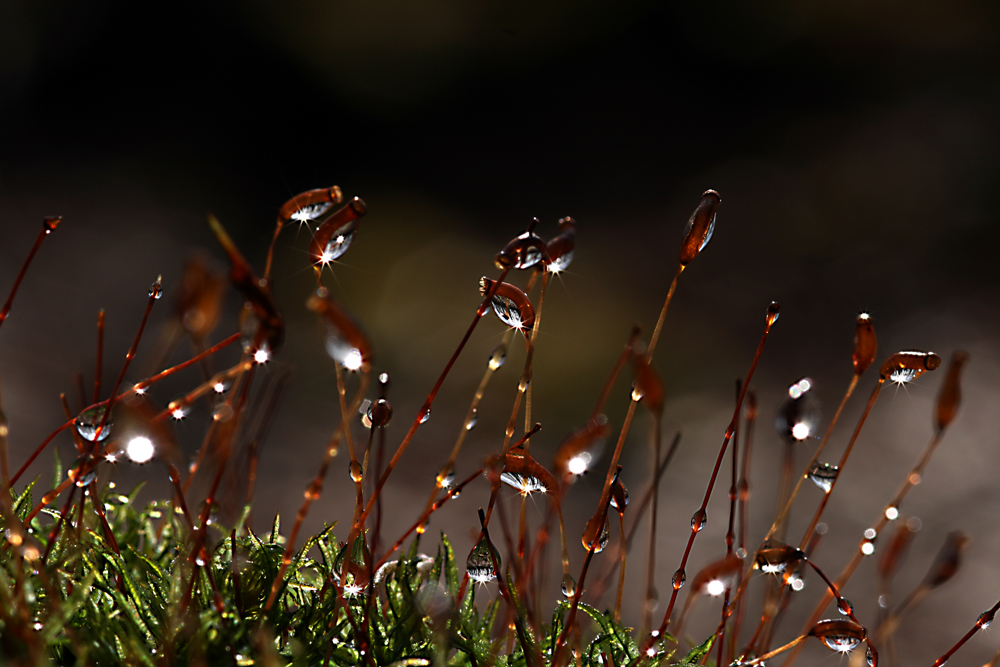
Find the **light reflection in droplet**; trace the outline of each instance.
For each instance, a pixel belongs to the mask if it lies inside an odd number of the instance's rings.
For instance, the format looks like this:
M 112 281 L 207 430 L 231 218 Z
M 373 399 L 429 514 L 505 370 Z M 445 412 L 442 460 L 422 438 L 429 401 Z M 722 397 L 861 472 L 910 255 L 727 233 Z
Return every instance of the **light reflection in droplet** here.
M 131 439 L 126 447 L 126 453 L 133 462 L 141 464 L 147 462 L 152 459 L 155 451 L 154 446 L 151 440 L 144 436 L 138 436 Z

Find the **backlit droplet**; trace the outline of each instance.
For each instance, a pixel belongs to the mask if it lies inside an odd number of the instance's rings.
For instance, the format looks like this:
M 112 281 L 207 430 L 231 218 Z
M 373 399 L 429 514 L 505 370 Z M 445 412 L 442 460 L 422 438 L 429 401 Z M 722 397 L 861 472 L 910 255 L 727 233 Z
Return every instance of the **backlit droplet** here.
M 877 339 L 870 316 L 867 312 L 863 312 L 857 316 L 854 341 L 854 348 L 852 357 L 855 374 L 860 375 L 873 363 L 877 352 Z
M 327 188 L 314 189 L 299 194 L 285 202 L 279 210 L 278 219 L 282 224 L 292 221 L 306 223 L 318 220 L 334 206 L 340 204 L 343 199 L 342 193 L 338 185 Z
M 790 565 L 794 565 L 805 559 L 805 554 L 797 548 L 774 539 L 769 539 L 757 553 L 755 557 L 755 566 L 765 573 L 774 574 L 786 571 Z
M 544 241 L 532 231 L 538 221 L 536 217 L 529 227 L 529 229 L 508 243 L 495 257 L 495 263 L 498 269 L 512 268 L 521 270 L 530 268 L 541 262 L 548 263 L 549 259 L 546 245 Z
M 152 441 L 148 438 L 144 436 L 136 436 L 129 441 L 126 447 L 126 455 L 135 463 L 142 464 L 151 460 L 155 453 L 155 448 Z
M 327 324 L 325 340 L 326 351 L 331 358 L 349 371 L 367 371 L 374 361 L 374 354 L 370 343 L 360 324 L 351 314 L 328 296 L 325 289 L 317 291 L 307 302 L 307 307 L 320 315 Z
M 496 577 L 496 573 L 491 556 L 491 549 L 497 564 L 500 564 L 500 555 L 492 545 L 485 535 L 479 542 L 468 558 L 467 563 L 467 572 L 470 578 L 474 581 L 482 583 L 488 582 Z
M 627 489 L 620 479 L 616 479 L 611 488 L 610 505 L 622 513 L 628 505 L 629 501 L 629 497 Z
M 75 426 L 78 433 L 82 438 L 90 442 L 102 442 L 107 439 L 111 432 L 113 411 L 109 416 L 98 434 L 98 428 L 104 416 L 107 406 L 102 405 L 89 408 L 81 412 L 74 421 Z
M 686 575 L 684 570 L 678 569 L 672 576 L 672 585 L 675 590 L 678 590 L 683 587 L 686 581 Z
M 548 490 L 541 480 L 535 477 L 514 472 L 505 471 L 500 474 L 501 481 L 513 487 L 523 494 L 526 495 L 536 492 L 540 492 L 544 493 Z
M 699 532 L 704 529 L 704 528 L 707 523 L 707 513 L 703 510 L 700 509 L 693 514 L 691 521 L 691 527 L 694 532 Z
M 877 536 L 877 531 L 873 528 L 869 527 L 864 531 L 864 535 L 865 539 L 874 540 Z
M 892 521 L 898 518 L 899 514 L 898 508 L 894 506 L 888 506 L 885 511 L 885 516 L 887 520 Z
M 994 617 L 994 613 L 988 609 L 980 615 L 977 620 L 977 625 L 980 629 L 984 629 L 989 627 L 993 621 Z
M 595 554 L 603 551 L 608 545 L 610 538 L 610 522 L 606 521 L 597 542 L 596 548 L 594 550 Z
M 420 424 L 426 423 L 430 418 L 431 414 L 431 408 L 428 406 L 423 409 L 420 415 L 419 420 Z
M 88 471 L 84 472 L 83 471 L 91 460 L 89 455 L 77 460 L 76 464 L 68 471 L 67 476 L 78 487 L 84 487 L 89 485 L 96 479 L 97 475 L 96 470 L 92 468 Z
M 811 468 L 809 474 L 809 479 L 825 492 L 829 493 L 839 472 L 838 466 L 832 464 L 820 462 L 815 462 Z
M 359 219 L 367 213 L 366 203 L 358 197 L 354 197 L 348 204 L 329 215 L 320 225 L 310 245 L 310 253 L 313 263 L 321 266 L 332 262 L 338 259 L 348 250 L 355 236 L 359 223 Z
M 556 452 L 553 464 L 553 468 L 565 483 L 574 481 L 576 477 L 585 473 L 591 464 L 599 455 L 609 431 L 607 420 L 603 415 L 599 415 L 584 426 L 575 430 L 565 439 Z
M 845 653 L 854 649 L 867 637 L 864 627 L 850 620 L 844 619 L 832 619 L 819 622 L 807 633 L 811 636 L 817 637 L 829 648 L 834 651 Z
M 478 419 L 478 409 L 474 408 L 471 413 L 469 418 L 465 424 L 465 430 L 470 431 L 476 426 Z
M 352 480 L 356 483 L 360 483 L 363 478 L 362 469 L 360 463 L 356 461 L 350 463 L 349 470 L 350 476 Z
M 680 265 L 683 267 L 690 263 L 710 241 L 714 232 L 717 215 L 717 209 L 721 201 L 719 194 L 714 190 L 705 190 L 699 204 L 690 217 L 685 227 L 680 257 Z
M 454 484 L 456 478 L 456 474 L 453 467 L 449 466 L 446 470 L 439 472 L 436 478 L 436 482 L 439 488 L 448 489 Z M 457 496 L 459 493 L 454 493 L 453 497 Z
M 565 574 L 562 580 L 561 589 L 562 595 L 567 598 L 571 598 L 575 595 L 576 589 L 576 580 L 569 574 Z
M 161 274 L 151 286 L 148 292 L 148 297 L 157 300 L 161 298 L 162 294 L 162 289 L 161 285 L 162 281 L 162 277 Z
M 873 554 L 875 550 L 875 544 L 870 540 L 866 540 L 868 539 L 862 541 L 860 548 L 863 555 L 867 556 Z
M 742 571 L 743 564 L 740 558 L 735 554 L 729 554 L 721 559 L 711 563 L 698 572 L 693 579 L 693 589 L 700 593 L 715 596 L 721 595 L 726 589 L 732 587 L 737 581 Z
M 480 280 L 480 294 L 484 296 L 492 290 L 491 304 L 495 313 L 499 319 L 509 326 L 519 330 L 530 329 L 534 324 L 535 312 L 526 294 L 518 288 L 508 283 L 499 283 L 483 276 Z
M 842 597 L 838 599 L 838 612 L 845 616 L 850 616 L 853 612 L 853 606 L 851 602 L 845 598 Z
M 384 427 L 390 422 L 393 413 L 392 408 L 388 401 L 384 398 L 380 398 L 370 405 L 366 412 L 367 420 L 375 427 Z
M 927 371 L 932 371 L 940 366 L 941 360 L 939 356 L 933 352 L 911 351 L 903 351 L 895 354 L 885 361 L 880 370 L 880 375 L 883 380 L 888 380 L 901 384 L 909 382 Z
M 489 358 L 488 366 L 491 371 L 495 371 L 502 367 L 505 361 L 506 355 L 506 346 L 500 345 L 494 349 Z
M 774 301 L 772 301 L 766 312 L 766 322 L 769 329 L 778 319 L 780 315 L 780 304 Z
M 779 434 L 788 441 L 795 442 L 806 440 L 812 436 L 814 430 L 819 426 L 820 418 L 819 403 L 812 391 L 813 383 L 810 378 L 802 378 L 789 386 L 788 397 L 782 404 L 775 416 L 775 427 Z
M 549 258 L 549 262 L 546 268 L 550 273 L 558 273 L 566 269 L 572 261 L 574 254 L 576 222 L 571 216 L 560 219 L 558 225 L 561 233 L 546 243 Z

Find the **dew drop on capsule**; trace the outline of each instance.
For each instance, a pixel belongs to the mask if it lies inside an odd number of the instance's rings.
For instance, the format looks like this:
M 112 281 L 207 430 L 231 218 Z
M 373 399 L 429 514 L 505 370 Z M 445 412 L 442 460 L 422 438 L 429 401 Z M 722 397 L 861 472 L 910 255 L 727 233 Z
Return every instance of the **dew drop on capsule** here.
M 90 442 L 102 442 L 107 439 L 111 432 L 113 412 L 109 415 L 102 428 L 100 434 L 98 434 L 98 427 L 104 417 L 106 406 L 102 405 L 86 409 L 78 415 L 74 422 L 78 434 L 84 439 Z
M 717 215 L 717 211 L 721 198 L 715 190 L 709 189 L 703 193 L 700 203 L 690 217 L 685 227 L 680 257 L 680 265 L 684 267 L 691 262 L 710 241 L 714 232 Z
M 468 558 L 467 563 L 467 572 L 471 580 L 481 583 L 487 583 L 496 577 L 496 573 L 491 556 L 491 549 L 498 565 L 500 562 L 500 555 L 492 545 L 485 535 L 479 542 Z
M 778 319 L 780 315 L 780 304 L 772 300 L 766 312 L 766 319 L 767 327 L 770 328 Z
M 865 628 L 854 622 L 846 619 L 832 619 L 819 622 L 811 628 L 808 635 L 819 638 L 829 649 L 838 652 L 846 653 L 857 647 L 866 637 Z
M 575 595 L 576 589 L 576 580 L 568 573 L 563 576 L 561 587 L 562 595 L 567 598 L 571 598 Z
M 880 370 L 880 377 L 884 380 L 889 380 L 901 384 L 906 383 L 918 377 L 927 371 L 933 371 L 941 365 L 941 358 L 933 352 L 913 351 L 902 351 L 893 355 L 885 361 Z
M 820 488 L 826 493 L 830 492 L 839 472 L 838 466 L 832 464 L 820 462 L 814 463 L 809 472 L 809 478 Z
M 877 352 L 877 339 L 870 314 L 862 311 L 858 316 L 856 322 L 856 330 L 854 340 L 854 348 L 852 358 L 855 375 L 861 375 L 873 363 Z

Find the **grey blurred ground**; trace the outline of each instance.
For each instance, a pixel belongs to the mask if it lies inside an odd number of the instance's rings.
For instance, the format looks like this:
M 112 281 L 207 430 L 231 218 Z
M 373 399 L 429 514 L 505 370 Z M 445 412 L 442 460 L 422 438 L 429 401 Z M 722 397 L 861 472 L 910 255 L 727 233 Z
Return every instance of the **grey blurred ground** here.
M 58 393 L 75 396 L 74 371 L 92 381 L 96 311 L 108 309 L 104 378 L 110 383 L 138 324 L 149 283 L 162 272 L 167 298 L 158 305 L 138 365 L 147 359 L 187 254 L 202 247 L 224 264 L 203 220 L 209 210 L 220 216 L 252 263 L 261 267 L 276 208 L 297 191 L 337 183 L 371 207 L 354 245 L 326 284 L 364 322 L 376 345 L 377 369 L 392 374 L 392 451 L 473 314 L 480 275 L 495 275 L 491 256 L 537 214 L 542 236 L 552 236 L 557 218 L 571 213 L 580 223 L 576 260 L 548 292 L 535 367 L 533 416 L 544 425 L 532 449 L 546 464 L 561 438 L 585 420 L 634 321 L 652 327 L 673 271 L 681 230 L 703 189 L 713 186 L 723 197 L 715 238 L 683 277 L 656 358 L 669 390 L 664 432 L 684 431 L 681 447 L 664 480 L 658 586 L 665 592 L 730 416 L 734 379 L 746 373 L 770 299 L 783 307 L 753 384 L 762 404 L 754 460 L 751 534 L 759 537 L 770 523 L 781 444 L 769 424 L 786 385 L 806 374 L 814 379 L 828 419 L 849 380 L 853 317 L 870 309 L 880 337 L 880 358 L 903 348 L 970 351 L 961 412 L 927 474 L 902 509 L 924 523 L 896 590 L 900 597 L 920 580 L 948 530 L 965 530 L 974 537 L 959 575 L 909 616 L 899 638 L 899 660 L 930 662 L 951 645 L 1000 594 L 997 472 L 997 240 L 997 7 L 990 3 L 816 3 L 710 3 L 670 9 L 635 2 L 610 15 L 599 5 L 438 4 L 416 12 L 405 3 L 175 6 L 152 19 L 106 2 L 88 10 L 5 3 L 1 30 L 0 289 L 8 290 L 44 215 L 62 214 L 66 223 L 43 245 L 0 336 L 0 378 L 16 464 L 63 418 Z M 263 528 L 276 510 L 290 522 L 338 416 L 332 364 L 322 350 L 319 325 L 303 305 L 311 286 L 304 238 L 288 232 L 278 245 L 274 289 L 289 326 L 286 348 L 265 373 L 292 369 L 292 382 L 263 451 L 255 521 Z M 943 372 L 883 392 L 826 514 L 829 528 L 816 560 L 831 576 L 839 570 L 932 434 L 931 409 Z M 387 489 L 384 534 L 393 538 L 413 521 L 452 442 L 501 325 L 492 316 L 483 320 Z M 516 346 L 488 393 L 458 466 L 461 477 L 499 447 L 524 353 Z M 486 493 L 482 484 L 439 513 L 434 522 L 466 552 Z M 346 458 L 338 458 L 306 528 L 351 518 Z M 709 506 L 710 524 L 695 545 L 689 574 L 724 551 L 726 479 Z M 623 476 L 635 500 L 646 482 L 649 421 L 643 413 L 626 443 Z M 571 489 L 567 511 L 573 544 L 600 491 L 594 474 Z M 875 617 L 873 563 L 866 563 L 846 591 L 862 620 Z M 876 378 L 865 377 L 834 436 L 831 458 L 839 455 Z M 119 465 L 110 477 L 124 486 L 146 478 L 151 493 L 167 492 L 162 468 Z M 985 663 L 999 643 L 982 632 L 954 660 Z M 175 428 L 186 452 L 198 448 L 204 407 Z M 194 371 L 152 392 L 163 404 L 200 380 Z M 704 603 L 688 628 L 696 637 L 714 627 L 718 607 Z M 627 406 L 628 381 L 621 381 L 607 410 L 616 430 Z M 820 586 L 812 576 L 788 615 L 806 615 Z M 791 533 L 803 530 L 819 491 L 807 487 Z M 639 600 L 643 557 L 637 550 L 625 600 Z M 234 330 L 237 299 L 232 293 L 214 342 Z M 777 638 L 790 637 L 799 624 L 786 621 Z M 813 645 L 808 659 L 835 660 Z M 72 448 L 66 437 L 56 441 L 65 458 Z M 572 546 L 575 570 L 584 553 Z

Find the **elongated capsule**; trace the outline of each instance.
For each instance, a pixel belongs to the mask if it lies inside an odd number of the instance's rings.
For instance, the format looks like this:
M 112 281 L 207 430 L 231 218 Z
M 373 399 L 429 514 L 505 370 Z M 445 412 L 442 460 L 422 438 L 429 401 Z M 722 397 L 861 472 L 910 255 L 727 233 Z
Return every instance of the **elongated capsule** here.
M 221 224 L 214 216 L 209 216 L 209 226 L 227 254 L 231 264 L 230 279 L 233 285 L 245 298 L 263 328 L 262 334 L 270 352 L 274 353 L 279 350 L 284 339 L 284 321 L 268 288 L 264 286 L 249 264 L 239 251 Z
M 851 651 L 867 639 L 867 633 L 864 627 L 848 619 L 831 619 L 818 622 L 809 630 L 808 635 L 818 638 L 831 650 L 844 653 Z
M 558 223 L 560 234 L 548 241 L 546 245 L 549 261 L 546 267 L 549 272 L 558 273 L 566 269 L 573 259 L 575 245 L 576 227 L 576 221 L 571 217 L 563 217 Z
M 337 210 L 325 218 L 311 241 L 309 253 L 313 264 L 319 267 L 334 261 L 343 255 L 351 245 L 359 223 L 359 219 L 367 213 L 367 207 L 364 201 L 358 197 L 354 197 L 347 205 Z
M 327 188 L 320 188 L 306 191 L 296 195 L 284 203 L 279 210 L 278 217 L 279 223 L 286 224 L 293 220 L 302 223 L 306 223 L 319 220 L 335 206 L 341 204 L 343 200 L 342 191 L 337 185 Z
M 663 383 L 657 372 L 648 362 L 645 354 L 633 352 L 633 362 L 635 369 L 635 379 L 632 392 L 632 399 L 643 403 L 653 414 L 662 414 L 664 406 L 665 392 Z
M 692 589 L 700 593 L 715 596 L 720 595 L 727 589 L 734 585 L 742 573 L 743 561 L 734 554 L 729 554 L 721 559 L 713 562 L 706 566 L 696 574 L 692 581 Z
M 325 289 L 321 289 L 307 301 L 307 307 L 321 316 L 327 322 L 328 330 L 325 341 L 327 352 L 335 361 L 352 371 L 368 371 L 374 361 L 372 346 L 357 320 L 328 296 Z
M 492 306 L 497 316 L 507 325 L 520 330 L 532 329 L 535 319 L 535 312 L 526 294 L 515 286 L 505 282 L 499 283 L 484 276 L 480 280 L 480 294 L 484 296 L 492 291 Z
M 223 276 L 215 272 L 203 258 L 195 256 L 185 262 L 179 287 L 176 295 L 174 307 L 177 318 L 195 341 L 203 340 L 216 326 L 221 315 L 222 301 L 225 294 L 225 280 Z
M 947 535 L 945 543 L 935 558 L 925 578 L 925 585 L 932 588 L 940 586 L 950 580 L 956 573 L 961 564 L 962 556 L 970 540 L 968 535 L 960 531 L 953 531 Z
M 541 262 L 545 264 L 549 264 L 549 256 L 546 244 L 533 230 L 538 221 L 536 217 L 529 226 L 527 230 L 508 243 L 495 257 L 495 265 L 501 270 L 510 268 L 519 269 L 528 269 Z
M 890 578 L 898 571 L 905 559 L 910 545 L 916 534 L 913 523 L 905 521 L 900 523 L 887 547 L 883 552 L 878 567 L 878 573 L 881 578 L 886 579 Z
M 686 267 L 700 252 L 710 240 L 714 232 L 718 206 L 721 201 L 719 194 L 714 190 L 709 189 L 703 193 L 701 201 L 689 219 L 685 228 L 680 257 L 680 267 Z
M 883 380 L 888 380 L 902 384 L 911 381 L 925 372 L 937 369 L 941 363 L 940 357 L 933 352 L 913 351 L 902 351 L 893 355 L 886 360 L 880 370 L 880 375 Z
M 523 448 L 511 448 L 506 457 L 503 471 L 500 475 L 501 480 L 525 495 L 536 492 L 546 493 L 556 490 L 556 481 L 554 476 L 534 458 L 524 452 Z
M 790 565 L 794 565 L 805 559 L 805 554 L 800 549 L 772 538 L 765 543 L 755 556 L 754 565 L 764 573 L 775 574 L 786 571 Z
M 956 351 L 953 355 L 943 384 L 938 395 L 935 416 L 935 425 L 939 432 L 948 426 L 955 417 L 961 400 L 960 377 L 963 366 L 968 359 L 968 354 L 963 351 Z
M 866 312 L 861 312 L 856 319 L 856 328 L 854 340 L 853 359 L 854 373 L 860 375 L 874 362 L 877 351 L 877 339 L 870 314 Z

